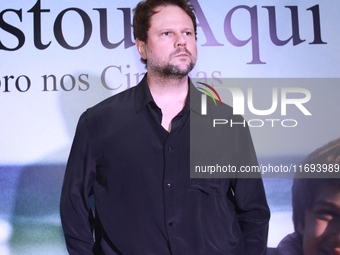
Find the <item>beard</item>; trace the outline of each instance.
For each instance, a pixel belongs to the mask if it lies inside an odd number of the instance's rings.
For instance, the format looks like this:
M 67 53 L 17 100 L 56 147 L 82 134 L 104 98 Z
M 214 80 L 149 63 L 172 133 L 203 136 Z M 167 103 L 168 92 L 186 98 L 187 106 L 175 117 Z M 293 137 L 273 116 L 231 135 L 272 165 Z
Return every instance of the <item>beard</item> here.
M 161 60 L 161 59 L 154 56 L 147 50 L 147 64 L 150 69 L 162 77 L 167 78 L 176 78 L 180 79 L 186 76 L 194 67 L 196 62 L 196 58 L 193 58 L 191 53 L 186 49 L 181 49 L 179 48 L 174 52 L 170 55 L 167 61 Z M 175 56 L 181 53 L 185 53 L 189 56 L 190 62 L 184 67 L 179 66 L 181 65 L 175 65 L 170 63 L 171 59 Z
M 155 67 L 153 70 L 165 77 L 175 77 L 182 78 L 185 76 L 194 68 L 195 64 L 194 62 L 190 61 L 189 65 L 185 68 L 184 69 L 172 64 L 168 63 L 164 65 Z

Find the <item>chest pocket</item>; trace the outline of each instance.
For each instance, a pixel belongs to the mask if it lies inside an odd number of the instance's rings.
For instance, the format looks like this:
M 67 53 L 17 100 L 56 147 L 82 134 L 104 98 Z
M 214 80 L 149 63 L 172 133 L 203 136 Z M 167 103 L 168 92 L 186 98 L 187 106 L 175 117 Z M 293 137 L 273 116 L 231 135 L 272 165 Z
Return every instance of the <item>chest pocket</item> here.
M 216 196 L 221 196 L 226 194 L 225 187 L 225 182 L 228 180 L 224 179 L 217 179 L 213 178 L 215 179 L 192 179 L 189 188 L 189 192 L 198 192 L 207 196 L 215 197 Z

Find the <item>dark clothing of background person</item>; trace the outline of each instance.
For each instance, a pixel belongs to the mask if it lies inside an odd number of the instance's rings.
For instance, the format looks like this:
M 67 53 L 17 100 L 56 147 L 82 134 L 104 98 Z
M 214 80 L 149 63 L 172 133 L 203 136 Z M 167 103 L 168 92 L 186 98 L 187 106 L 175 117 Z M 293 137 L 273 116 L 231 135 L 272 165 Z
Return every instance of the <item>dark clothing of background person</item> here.
M 302 235 L 301 235 L 296 232 L 295 232 L 293 233 L 292 233 L 283 238 L 278 245 L 277 250 L 277 255 L 303 255 L 303 246 Z
M 189 171 L 190 143 L 190 114 L 199 114 L 201 108 L 196 104 L 190 104 L 190 100 L 199 101 L 201 94 L 192 85 L 183 110 L 172 121 L 172 128 L 170 134 L 161 125 L 162 112 L 152 99 L 145 77 L 140 84 L 108 99 L 89 109 L 80 117 L 66 170 L 61 197 L 61 218 L 68 251 L 72 255 L 104 254 L 109 255 L 145 255 L 223 255 L 256 255 L 265 254 L 266 247 L 269 212 L 261 179 L 191 179 Z M 224 137 L 219 137 L 226 151 L 221 151 L 231 165 L 256 165 L 257 161 L 250 135 L 248 129 L 238 125 L 233 128 L 229 128 Z M 225 116 L 242 121 L 240 116 L 232 116 L 231 107 L 223 106 Z M 95 202 L 95 217 L 94 217 L 87 197 L 94 194 Z

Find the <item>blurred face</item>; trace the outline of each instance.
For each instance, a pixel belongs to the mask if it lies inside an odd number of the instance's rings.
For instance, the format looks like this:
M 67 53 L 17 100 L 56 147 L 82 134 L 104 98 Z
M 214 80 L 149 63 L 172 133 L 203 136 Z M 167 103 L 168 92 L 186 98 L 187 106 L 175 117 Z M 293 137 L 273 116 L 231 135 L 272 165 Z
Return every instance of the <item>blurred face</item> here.
M 303 247 L 304 255 L 340 255 L 340 187 L 326 186 L 320 188 L 311 209 L 306 210 L 305 219 L 305 225 L 301 232 L 303 236 Z
M 137 47 L 142 58 L 147 60 L 147 66 L 148 72 L 164 76 L 177 76 L 182 77 L 188 74 L 192 69 L 196 63 L 197 53 L 196 41 L 193 23 L 191 19 L 180 7 L 170 5 L 172 6 L 162 6 L 156 9 L 158 12 L 151 17 L 151 26 L 148 32 L 148 37 L 147 44 L 137 39 L 136 41 Z

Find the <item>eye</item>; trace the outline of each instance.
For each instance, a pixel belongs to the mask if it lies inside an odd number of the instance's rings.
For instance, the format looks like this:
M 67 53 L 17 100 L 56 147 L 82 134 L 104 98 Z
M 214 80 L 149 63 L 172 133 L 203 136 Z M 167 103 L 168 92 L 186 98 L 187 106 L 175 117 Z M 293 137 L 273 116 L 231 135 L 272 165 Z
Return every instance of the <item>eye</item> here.
M 185 34 L 184 35 L 188 36 L 192 35 L 192 32 L 188 31 L 187 31 L 183 33 Z
M 323 209 L 318 209 L 320 210 L 316 210 L 315 213 L 316 217 L 319 219 L 327 221 L 330 221 L 336 217 L 337 217 L 337 216 L 336 212 L 332 211 L 333 210 Z
M 163 32 L 162 35 L 167 36 L 171 35 L 171 32 L 165 31 L 167 32 Z

